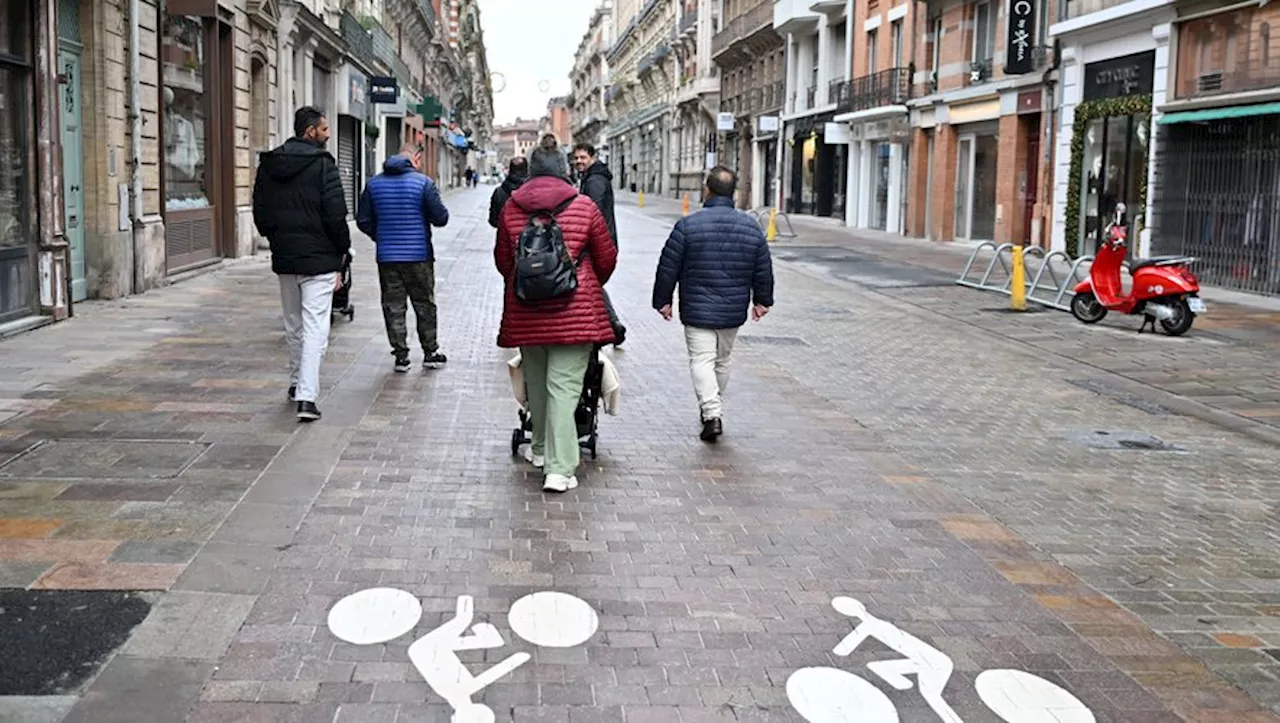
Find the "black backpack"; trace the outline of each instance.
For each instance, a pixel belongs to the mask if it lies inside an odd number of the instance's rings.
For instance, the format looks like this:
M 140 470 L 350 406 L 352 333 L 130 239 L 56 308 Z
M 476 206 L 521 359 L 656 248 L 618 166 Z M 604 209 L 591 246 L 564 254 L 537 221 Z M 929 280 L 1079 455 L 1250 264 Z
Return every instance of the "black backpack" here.
M 556 221 L 556 216 L 563 211 L 574 201 L 573 197 L 551 210 L 533 211 L 518 240 L 516 248 L 515 293 L 519 300 L 527 303 L 543 301 L 570 296 L 578 288 L 577 263 L 571 258 L 561 230 Z

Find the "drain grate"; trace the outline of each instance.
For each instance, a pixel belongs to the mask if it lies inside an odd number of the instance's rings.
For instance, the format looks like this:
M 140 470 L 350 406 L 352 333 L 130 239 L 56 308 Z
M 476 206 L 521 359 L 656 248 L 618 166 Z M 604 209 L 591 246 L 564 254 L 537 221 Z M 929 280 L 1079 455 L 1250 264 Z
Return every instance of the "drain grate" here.
M 1166 442 L 1155 436 L 1126 430 L 1090 430 L 1069 433 L 1069 439 L 1079 445 L 1092 449 L 1116 451 L 1186 452 L 1187 450 Z
M 746 335 L 738 337 L 738 341 L 748 346 L 782 346 L 795 347 L 800 346 L 807 347 L 812 345 L 800 337 L 790 336 Z
M 1177 412 L 1157 403 L 1148 400 L 1102 381 L 1093 379 L 1066 380 L 1073 385 L 1151 415 L 1162 416 L 1178 416 Z

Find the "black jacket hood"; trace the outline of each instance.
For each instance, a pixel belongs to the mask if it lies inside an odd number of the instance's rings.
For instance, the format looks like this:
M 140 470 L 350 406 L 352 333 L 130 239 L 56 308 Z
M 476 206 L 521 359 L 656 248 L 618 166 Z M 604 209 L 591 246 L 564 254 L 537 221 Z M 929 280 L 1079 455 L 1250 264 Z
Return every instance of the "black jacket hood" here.
M 279 147 L 262 154 L 259 165 L 275 182 L 287 182 L 296 177 L 316 162 L 325 157 L 332 157 L 324 148 L 313 142 L 305 139 L 291 138 Z
M 607 180 L 611 182 L 613 178 L 611 170 L 602 161 L 596 161 L 581 175 L 584 180 L 588 177 L 594 175 L 603 175 Z

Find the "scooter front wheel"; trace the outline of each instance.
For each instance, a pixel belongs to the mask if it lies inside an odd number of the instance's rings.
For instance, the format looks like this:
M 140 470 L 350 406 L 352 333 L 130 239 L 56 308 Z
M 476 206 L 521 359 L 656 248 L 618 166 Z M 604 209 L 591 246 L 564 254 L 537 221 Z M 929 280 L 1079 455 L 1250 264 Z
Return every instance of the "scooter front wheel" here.
M 1098 300 L 1092 292 L 1085 291 L 1076 294 L 1073 298 L 1070 306 L 1073 316 L 1085 324 L 1093 324 L 1102 320 L 1107 314 L 1107 309 Z

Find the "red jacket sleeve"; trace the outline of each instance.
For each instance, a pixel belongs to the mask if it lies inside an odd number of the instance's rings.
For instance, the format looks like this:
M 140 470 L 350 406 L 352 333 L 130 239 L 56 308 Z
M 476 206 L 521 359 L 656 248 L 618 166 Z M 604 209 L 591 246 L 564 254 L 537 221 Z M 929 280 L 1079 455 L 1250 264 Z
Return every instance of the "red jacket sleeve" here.
M 593 202 L 590 203 L 591 217 L 587 243 L 587 250 L 599 281 L 602 286 L 608 281 L 616 267 L 618 250 L 604 217 Z
M 510 279 L 514 273 L 515 259 L 514 244 L 508 231 L 507 218 L 510 212 L 510 204 L 508 204 L 501 215 L 498 224 L 494 252 L 495 266 L 505 279 Z

